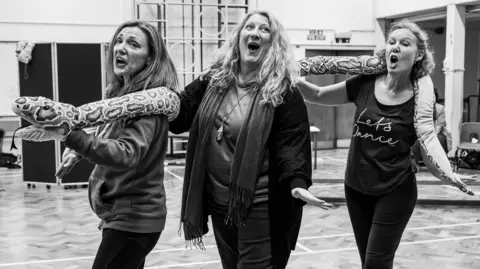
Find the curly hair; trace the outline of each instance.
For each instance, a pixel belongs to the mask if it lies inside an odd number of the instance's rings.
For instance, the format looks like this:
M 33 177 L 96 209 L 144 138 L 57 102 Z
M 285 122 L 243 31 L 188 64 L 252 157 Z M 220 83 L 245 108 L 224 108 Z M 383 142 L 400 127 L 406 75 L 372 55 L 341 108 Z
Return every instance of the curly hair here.
M 176 69 L 170 57 L 164 42 L 157 29 L 148 23 L 138 20 L 128 21 L 118 27 L 111 40 L 106 59 L 106 67 L 107 77 L 109 81 L 106 90 L 106 98 L 122 96 L 126 94 L 142 90 L 163 86 L 175 91 L 178 86 L 178 81 Z M 150 64 L 146 65 L 142 70 L 127 83 L 125 84 L 122 76 L 115 75 L 113 67 L 115 54 L 114 49 L 114 45 L 118 34 L 126 27 L 138 27 L 147 37 L 149 50 Z
M 430 74 L 433 70 L 435 66 L 435 63 L 433 55 L 433 51 L 430 46 L 428 34 L 423 30 L 416 24 L 408 20 L 402 20 L 392 25 L 389 31 L 388 36 L 394 31 L 401 29 L 406 29 L 413 33 L 417 40 L 416 44 L 419 51 L 423 51 L 424 53 L 422 59 L 414 63 L 411 71 L 410 78 L 413 80 L 417 80 L 422 77 Z M 386 59 L 386 49 L 383 49 L 376 53 L 376 54 L 384 60 Z
M 261 65 L 257 71 L 255 77 L 256 85 L 252 90 L 262 90 L 262 104 L 269 103 L 275 107 L 279 105 L 283 102 L 283 95 L 287 90 L 291 90 L 296 85 L 299 75 L 299 68 L 294 56 L 293 51 L 288 36 L 279 20 L 273 16 L 270 12 L 264 11 L 253 11 L 248 13 L 238 25 L 234 29 L 230 37 L 219 50 L 210 67 L 201 74 L 201 78 L 205 77 L 209 77 L 211 81 L 210 86 L 222 91 L 231 87 L 237 82 L 240 66 L 240 58 L 239 37 L 241 31 L 250 17 L 256 13 L 268 19 L 271 32 L 271 46 L 265 56 Z

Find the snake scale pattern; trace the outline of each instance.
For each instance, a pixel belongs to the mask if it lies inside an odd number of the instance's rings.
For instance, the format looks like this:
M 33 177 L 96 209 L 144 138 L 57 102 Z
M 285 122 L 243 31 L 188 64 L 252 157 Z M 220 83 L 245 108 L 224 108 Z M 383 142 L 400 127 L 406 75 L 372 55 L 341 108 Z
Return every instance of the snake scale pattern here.
M 163 114 L 167 116 L 169 121 L 174 120 L 178 115 L 180 107 L 180 99 L 178 95 L 171 90 L 164 87 L 160 87 L 132 93 L 119 97 L 106 99 L 89 103 L 76 107 L 70 104 L 55 101 L 41 96 L 29 97 L 20 97 L 15 100 L 12 105 L 12 111 L 17 115 L 26 120 L 37 128 L 63 130 L 63 134 L 67 135 L 73 130 L 99 126 L 108 123 L 119 120 L 154 114 Z
M 43 97 L 20 97 L 12 105 L 13 112 L 31 123 L 37 128 L 46 129 L 50 128 L 63 129 L 66 136 L 71 130 L 97 126 L 122 119 L 126 119 L 144 115 L 157 114 L 164 114 L 168 116 L 169 121 L 175 119 L 179 112 L 180 106 L 180 98 L 172 90 L 162 87 L 133 93 L 119 97 L 88 103 L 78 107 L 63 103 L 53 101 Z M 473 195 L 473 191 L 464 184 L 457 183 L 459 176 L 453 172 L 447 157 L 443 151 L 436 136 L 433 117 L 435 101 L 433 86 L 429 89 L 419 89 L 417 80 L 414 84 L 415 103 L 414 120 L 415 129 L 419 140 L 424 161 L 432 174 L 440 179 L 453 185 L 469 195 Z M 299 61 L 300 71 L 301 76 L 312 75 L 339 74 L 361 75 L 374 75 L 386 73 L 386 64 L 385 60 L 377 56 L 362 55 L 364 56 L 318 56 L 306 58 Z M 23 136 L 22 139 L 28 139 L 28 136 Z

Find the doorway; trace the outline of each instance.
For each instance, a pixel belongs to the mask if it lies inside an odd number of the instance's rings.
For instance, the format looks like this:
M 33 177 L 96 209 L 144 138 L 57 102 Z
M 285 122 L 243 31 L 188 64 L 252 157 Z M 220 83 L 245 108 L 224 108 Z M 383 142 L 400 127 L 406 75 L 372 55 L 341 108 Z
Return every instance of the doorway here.
M 319 149 L 345 148 L 349 146 L 352 132 L 353 120 L 355 109 L 355 105 L 351 103 L 335 107 L 322 106 L 309 103 L 306 102 L 310 123 L 320 129 L 317 145 Z M 306 50 L 306 57 L 312 57 L 320 55 L 327 56 L 349 56 L 372 55 L 374 51 L 368 50 Z M 306 81 L 321 86 L 331 85 L 345 80 L 352 76 L 350 75 L 337 74 L 339 75 L 314 75 L 306 77 Z

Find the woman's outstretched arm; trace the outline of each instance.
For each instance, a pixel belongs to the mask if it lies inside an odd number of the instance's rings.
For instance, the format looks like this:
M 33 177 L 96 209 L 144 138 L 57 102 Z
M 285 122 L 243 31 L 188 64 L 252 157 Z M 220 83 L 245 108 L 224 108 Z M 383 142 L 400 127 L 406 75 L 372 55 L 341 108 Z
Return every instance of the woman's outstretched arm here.
M 297 84 L 298 88 L 307 102 L 317 104 L 328 106 L 334 106 L 344 104 L 349 102 L 347 96 L 346 83 L 345 81 L 335 84 L 327 86 L 321 87 L 309 82 L 300 80 Z

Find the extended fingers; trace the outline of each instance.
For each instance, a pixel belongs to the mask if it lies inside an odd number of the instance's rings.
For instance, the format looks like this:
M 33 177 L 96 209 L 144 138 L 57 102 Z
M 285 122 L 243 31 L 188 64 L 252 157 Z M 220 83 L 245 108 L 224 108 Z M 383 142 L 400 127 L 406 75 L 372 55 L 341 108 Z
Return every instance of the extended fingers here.
M 314 204 L 317 206 L 323 209 L 328 210 L 333 208 L 333 205 L 325 202 L 326 201 L 319 200 L 321 201 L 318 201 Z
M 72 164 L 76 161 L 76 157 L 72 157 L 70 154 L 65 160 L 64 164 L 62 165 L 66 167 L 73 165 Z

